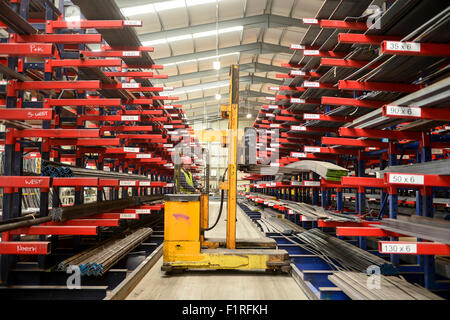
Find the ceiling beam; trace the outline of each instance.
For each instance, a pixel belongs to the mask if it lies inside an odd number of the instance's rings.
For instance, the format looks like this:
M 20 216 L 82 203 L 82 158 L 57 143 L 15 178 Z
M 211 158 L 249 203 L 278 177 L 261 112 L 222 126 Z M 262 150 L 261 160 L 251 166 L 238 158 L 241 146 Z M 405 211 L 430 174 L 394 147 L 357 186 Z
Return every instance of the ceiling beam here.
M 211 100 L 215 100 L 215 94 L 211 95 L 200 98 L 195 99 L 183 100 L 179 100 L 175 102 L 179 104 L 188 105 L 198 103 L 200 103 Z M 249 90 L 241 90 L 239 94 L 240 94 L 240 98 L 254 98 L 265 97 L 269 95 L 261 92 Z M 222 94 L 222 98 L 224 99 L 228 99 L 230 94 L 226 93 L 228 94 Z
M 292 27 L 298 27 L 306 30 L 307 28 L 303 25 L 301 20 L 282 16 L 267 14 L 247 17 L 229 20 L 219 21 L 218 26 L 219 29 L 223 29 L 242 26 L 246 29 L 251 28 L 269 28 Z M 211 23 L 198 25 L 178 28 L 169 30 L 165 30 L 147 33 L 138 34 L 140 40 L 143 42 L 175 37 L 215 30 L 216 28 L 216 23 Z
M 235 53 L 262 54 L 284 53 L 292 55 L 292 50 L 288 47 L 264 43 L 258 42 L 244 45 L 240 45 L 229 47 L 222 48 L 218 50 L 218 55 L 230 54 Z M 207 51 L 203 51 L 187 54 L 177 55 L 165 58 L 155 59 L 155 63 L 159 65 L 171 64 L 185 61 L 211 57 L 217 55 L 216 50 L 209 50 Z
M 221 80 L 219 81 L 208 82 L 197 84 L 198 85 L 187 86 L 167 92 L 169 94 L 172 96 L 177 96 L 197 91 L 217 89 L 221 87 L 227 87 L 229 84 L 229 80 Z M 264 77 L 255 76 L 251 76 L 242 76 L 239 80 L 240 84 L 252 84 L 269 83 L 277 85 L 283 85 L 283 80 L 272 79 Z M 162 93 L 163 96 L 167 93 Z
M 212 69 L 203 71 L 190 73 L 186 73 L 174 76 L 169 76 L 168 79 L 154 79 L 155 83 L 170 83 L 174 82 L 194 79 L 199 78 L 203 78 L 218 75 L 229 74 L 230 66 L 226 66 L 218 70 Z M 274 72 L 287 73 L 290 69 L 272 65 L 259 63 L 248 63 L 239 65 L 240 72 L 248 72 L 252 73 L 265 72 Z

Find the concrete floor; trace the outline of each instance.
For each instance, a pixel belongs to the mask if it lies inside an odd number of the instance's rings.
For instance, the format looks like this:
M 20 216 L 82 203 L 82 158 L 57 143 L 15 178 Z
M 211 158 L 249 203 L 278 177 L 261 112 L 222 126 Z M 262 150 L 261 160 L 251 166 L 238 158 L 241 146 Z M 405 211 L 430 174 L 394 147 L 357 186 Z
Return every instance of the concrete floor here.
M 160 271 L 162 264 L 162 257 L 130 294 L 126 300 L 233 300 L 307 300 L 305 294 L 301 291 L 296 283 L 290 276 L 285 274 L 273 275 L 262 273 L 236 272 L 226 272 L 204 271 L 188 272 L 176 275 L 166 276 Z M 256 227 L 238 207 L 237 220 L 237 238 L 259 238 L 263 237 Z M 206 237 L 219 238 L 225 238 L 226 232 L 226 207 L 224 206 L 222 217 L 216 228 L 206 233 Z M 219 202 L 210 202 L 210 224 L 214 223 L 219 209 Z

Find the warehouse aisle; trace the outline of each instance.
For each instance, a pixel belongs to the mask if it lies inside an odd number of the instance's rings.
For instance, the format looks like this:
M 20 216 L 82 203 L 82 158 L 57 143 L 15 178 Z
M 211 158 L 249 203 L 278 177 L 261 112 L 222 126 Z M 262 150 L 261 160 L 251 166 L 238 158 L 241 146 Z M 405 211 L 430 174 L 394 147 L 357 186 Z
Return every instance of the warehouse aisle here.
M 231 299 L 244 300 L 258 299 L 305 300 L 308 299 L 290 276 L 285 274 L 275 275 L 239 272 L 189 272 L 178 275 L 166 276 L 160 271 L 162 263 L 162 257 L 130 294 L 127 299 L 147 300 L 162 299 L 188 300 L 192 299 L 209 300 L 227 300 Z M 237 238 L 255 238 L 262 237 L 258 230 L 238 207 L 237 220 Z M 224 207 L 222 217 L 216 228 L 207 233 L 207 237 L 225 237 L 226 223 L 226 207 Z M 215 221 L 219 208 L 219 202 L 210 202 L 211 224 Z

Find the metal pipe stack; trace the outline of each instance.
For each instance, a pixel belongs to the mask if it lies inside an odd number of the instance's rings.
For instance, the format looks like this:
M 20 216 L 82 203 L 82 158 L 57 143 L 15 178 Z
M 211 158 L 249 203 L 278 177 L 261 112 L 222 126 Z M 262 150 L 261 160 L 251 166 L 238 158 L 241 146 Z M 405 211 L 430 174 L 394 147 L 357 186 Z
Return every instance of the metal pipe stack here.
M 397 275 L 398 271 L 395 266 L 383 259 L 344 241 L 325 233 L 318 229 L 312 229 L 305 232 L 294 235 L 314 249 L 320 252 L 324 255 L 331 258 L 340 264 L 344 270 L 366 272 L 367 268 L 374 265 L 379 267 L 382 275 Z
M 94 276 L 101 276 L 128 253 L 139 245 L 152 234 L 153 230 L 150 228 L 140 228 L 128 235 L 118 238 L 112 238 L 105 241 L 94 247 L 84 251 L 58 264 L 57 270 L 64 271 L 71 265 L 75 265 L 79 267 L 81 275 Z

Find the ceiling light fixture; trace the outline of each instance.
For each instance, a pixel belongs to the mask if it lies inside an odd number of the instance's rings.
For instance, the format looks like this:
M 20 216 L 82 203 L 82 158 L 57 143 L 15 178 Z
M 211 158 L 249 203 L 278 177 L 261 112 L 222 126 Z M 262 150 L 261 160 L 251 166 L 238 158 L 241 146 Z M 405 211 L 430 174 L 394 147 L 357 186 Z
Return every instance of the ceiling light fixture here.
M 129 17 L 129 16 L 140 15 L 148 13 L 159 12 L 174 9 L 195 6 L 204 4 L 215 3 L 216 0 L 175 0 L 171 1 L 167 1 L 159 3 L 150 4 L 128 7 L 122 8 L 121 11 L 123 15 Z

